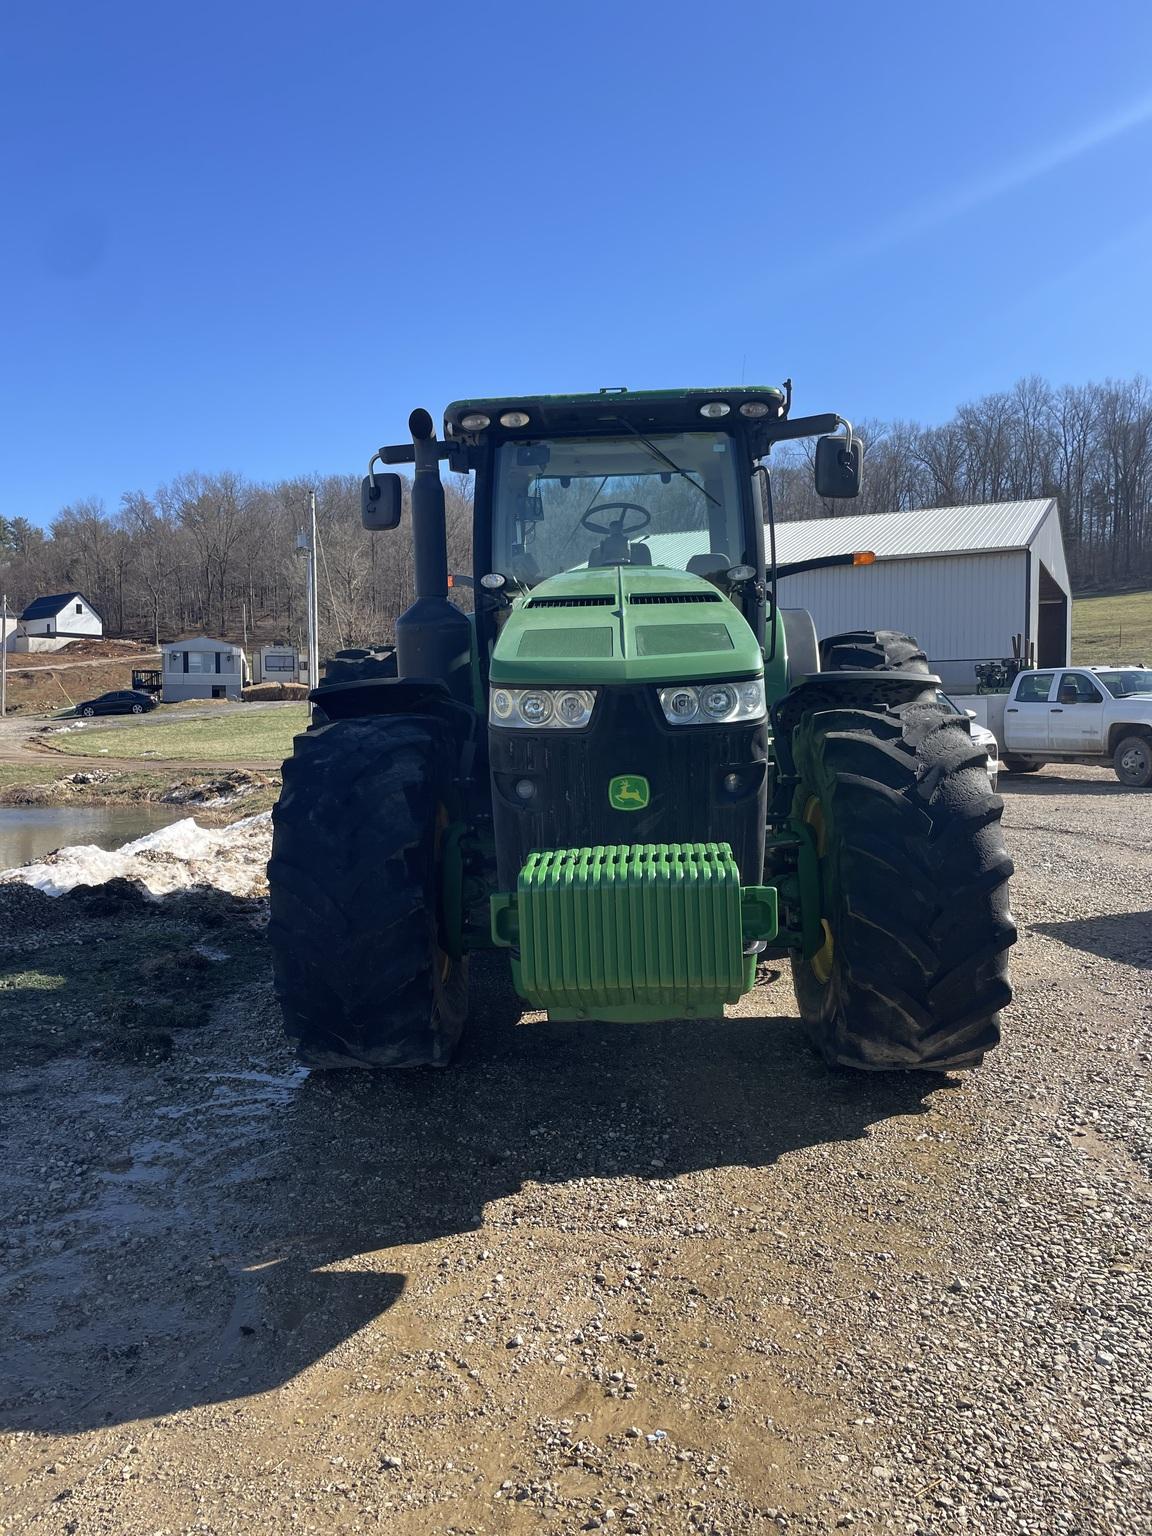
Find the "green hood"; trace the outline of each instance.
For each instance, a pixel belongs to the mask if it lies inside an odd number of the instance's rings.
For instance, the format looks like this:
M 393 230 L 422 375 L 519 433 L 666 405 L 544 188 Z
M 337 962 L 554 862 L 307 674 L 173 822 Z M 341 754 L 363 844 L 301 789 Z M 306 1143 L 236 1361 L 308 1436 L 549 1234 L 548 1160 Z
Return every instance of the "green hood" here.
M 709 581 L 672 568 L 624 565 L 571 571 L 546 579 L 515 603 L 502 628 L 493 651 L 490 682 L 514 686 L 686 681 L 759 676 L 764 668 L 757 639 L 739 611 Z

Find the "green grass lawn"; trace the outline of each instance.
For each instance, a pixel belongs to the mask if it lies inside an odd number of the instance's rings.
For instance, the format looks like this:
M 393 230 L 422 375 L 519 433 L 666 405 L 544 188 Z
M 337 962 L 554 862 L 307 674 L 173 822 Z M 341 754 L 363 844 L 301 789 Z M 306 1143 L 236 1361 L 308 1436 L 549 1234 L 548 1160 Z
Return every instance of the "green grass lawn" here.
M 116 729 L 88 728 L 51 737 L 52 745 L 69 756 L 91 758 L 103 755 L 120 758 L 191 761 L 280 763 L 289 754 L 293 736 L 307 728 L 308 705 L 286 704 L 246 712 L 241 709 L 223 711 L 217 716 L 193 719 L 148 717 L 139 723 Z
M 1143 661 L 1152 666 L 1152 591 L 1144 591 L 1075 599 L 1073 606 L 1072 661 L 1079 664 L 1113 664 Z

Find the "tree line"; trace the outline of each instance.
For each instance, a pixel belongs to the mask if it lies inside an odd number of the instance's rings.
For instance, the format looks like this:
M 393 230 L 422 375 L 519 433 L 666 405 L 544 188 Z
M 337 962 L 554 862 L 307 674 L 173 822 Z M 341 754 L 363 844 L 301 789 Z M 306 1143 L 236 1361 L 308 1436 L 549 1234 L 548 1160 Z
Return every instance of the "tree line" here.
M 779 518 L 798 519 L 1056 496 L 1073 584 L 1079 589 L 1152 579 L 1152 387 L 1140 376 L 1129 380 L 1054 387 L 1036 376 L 1019 381 L 1011 391 L 990 394 L 959 408 L 947 423 L 926 427 L 907 421 L 861 423 L 857 428 L 866 445 L 864 490 L 857 501 L 822 502 L 812 486 L 810 447 L 794 448 L 780 463 L 774 477 L 774 498 Z
M 45 530 L 18 516 L 0 516 L 0 581 L 16 613 L 37 595 L 82 590 L 103 615 L 107 633 L 149 637 L 156 643 L 195 631 L 231 638 L 304 640 L 304 571 L 295 536 L 307 523 L 309 494 L 316 493 L 319 540 L 319 601 L 324 652 L 387 638 L 413 594 L 410 541 L 404 528 L 392 535 L 369 535 L 360 528 L 358 477 L 330 476 L 258 484 L 230 471 L 209 475 L 191 472 L 149 492 L 128 491 L 114 510 L 90 498 L 63 507 Z M 1057 388 L 1035 377 L 960 407 L 948 422 L 927 427 L 906 421 L 860 423 L 857 429 L 866 443 L 865 491 L 855 502 L 821 502 L 812 485 L 809 444 L 773 456 L 776 512 L 784 520 L 1057 496 L 1073 581 L 1079 589 L 1152 580 L 1152 387 L 1138 378 Z M 446 487 L 451 568 L 470 572 L 471 503 L 468 477 L 451 476 Z
M 81 500 L 64 507 L 44 530 L 21 518 L 0 518 L 0 580 L 16 613 L 36 596 L 75 589 L 84 593 L 104 619 L 105 634 L 147 637 L 157 644 L 192 632 L 231 639 L 288 640 L 304 648 L 306 630 L 305 565 L 296 541 L 309 522 L 309 495 L 316 493 L 319 598 L 322 653 L 389 638 L 396 617 L 414 598 L 410 542 L 405 533 L 370 535 L 360 527 L 360 478 L 336 475 L 257 485 L 232 472 L 182 475 L 151 493 L 127 492 L 114 512 L 96 500 Z M 471 492 L 465 477 L 453 476 L 446 487 L 450 558 L 456 571 L 470 572 Z

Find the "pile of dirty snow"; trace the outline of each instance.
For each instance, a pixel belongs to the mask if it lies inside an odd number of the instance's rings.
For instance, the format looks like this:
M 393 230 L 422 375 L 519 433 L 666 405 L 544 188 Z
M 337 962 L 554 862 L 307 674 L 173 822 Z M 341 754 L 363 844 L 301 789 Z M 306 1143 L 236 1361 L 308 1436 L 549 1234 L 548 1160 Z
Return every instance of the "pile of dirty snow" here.
M 271 812 L 264 812 L 219 829 L 201 827 L 191 818 L 178 821 L 110 852 L 91 845 L 66 846 L 47 855 L 42 861 L 0 872 L 0 883 L 24 882 L 51 896 L 60 896 L 78 886 L 95 886 L 119 878 L 137 881 L 156 896 L 196 886 L 212 886 L 239 897 L 262 896 L 267 890 L 265 868 L 271 848 Z

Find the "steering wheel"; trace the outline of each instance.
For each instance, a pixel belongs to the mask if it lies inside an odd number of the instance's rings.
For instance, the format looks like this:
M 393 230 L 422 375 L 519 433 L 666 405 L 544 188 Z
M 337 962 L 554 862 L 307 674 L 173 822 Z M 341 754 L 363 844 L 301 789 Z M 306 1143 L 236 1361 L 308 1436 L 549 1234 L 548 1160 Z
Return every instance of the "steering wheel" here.
M 604 536 L 614 535 L 627 537 L 647 527 L 652 519 L 652 514 L 641 505 L 624 501 L 599 504 L 580 518 L 580 525 L 589 531 Z M 590 520 L 593 512 L 600 514 L 604 512 L 619 509 L 622 516 L 614 526 L 606 527 Z M 639 513 L 642 520 L 631 526 L 624 526 L 626 516 L 629 511 Z

